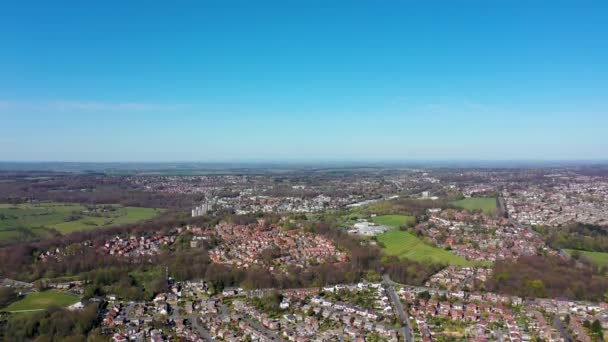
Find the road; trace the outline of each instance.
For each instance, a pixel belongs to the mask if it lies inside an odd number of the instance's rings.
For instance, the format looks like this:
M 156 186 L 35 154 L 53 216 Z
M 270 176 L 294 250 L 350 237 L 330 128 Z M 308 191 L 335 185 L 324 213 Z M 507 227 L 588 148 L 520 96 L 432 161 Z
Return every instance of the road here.
M 128 302 L 125 308 L 125 316 L 128 320 L 132 321 L 136 319 L 136 317 L 134 317 L 133 312 L 134 309 L 137 304 L 145 304 L 145 303 L 130 301 L 132 302 Z
M 258 322 L 252 319 L 251 319 L 247 316 L 246 316 L 242 319 L 244 320 L 248 323 L 256 330 L 262 333 L 271 339 L 275 341 L 285 341 L 279 337 L 276 333 L 268 329 L 263 326 Z M 226 305 L 222 303 L 221 308 L 222 315 L 226 316 L 230 314 Z
M 565 342 L 573 342 L 573 340 L 570 336 L 563 322 L 559 319 L 558 315 L 554 315 L 553 322 L 553 326 L 561 333 L 562 337 Z
M 208 331 L 202 326 L 197 318 L 195 314 L 188 316 L 188 320 L 191 322 L 192 326 L 205 341 L 211 342 L 215 341 Z M 137 304 L 146 304 L 139 302 L 128 302 L 125 309 L 125 316 L 131 321 L 136 319 L 133 314 L 133 310 Z M 177 307 L 173 307 L 169 319 L 176 321 L 181 318 Z
M 410 324 L 409 318 L 406 313 L 400 300 L 394 288 L 394 283 L 386 273 L 383 277 L 383 282 L 387 287 L 387 292 L 389 293 L 389 297 L 397 314 L 398 314 L 403 325 L 401 329 L 401 333 L 404 337 L 405 342 L 413 342 L 413 337 L 412 330 Z
M 244 317 L 243 320 L 244 320 L 248 323 L 256 330 L 262 333 L 266 336 L 274 341 L 278 341 L 283 342 L 285 341 L 279 337 L 276 333 L 266 328 L 256 321 L 251 319 L 248 317 Z
M 508 217 L 508 213 L 505 202 L 504 198 L 501 191 L 498 191 L 497 198 L 497 202 L 498 206 L 499 214 L 504 217 Z
M 523 230 L 527 230 L 527 227 L 526 227 L 522 224 L 515 220 L 511 218 L 509 218 L 509 223 L 515 227 Z
M 199 336 L 203 338 L 206 341 L 215 341 L 211 335 L 210 335 L 209 331 L 204 328 L 200 323 L 196 315 L 191 315 L 190 317 L 189 315 L 189 320 L 191 323 L 193 328 L 198 332 Z
M 493 332 L 498 342 L 504 342 L 504 338 L 503 333 L 501 330 L 494 330 L 491 332 Z
M 33 312 L 42 311 L 46 311 L 46 309 L 26 309 L 22 310 L 18 310 L 8 311 L 6 312 L 12 313 L 16 313 Z

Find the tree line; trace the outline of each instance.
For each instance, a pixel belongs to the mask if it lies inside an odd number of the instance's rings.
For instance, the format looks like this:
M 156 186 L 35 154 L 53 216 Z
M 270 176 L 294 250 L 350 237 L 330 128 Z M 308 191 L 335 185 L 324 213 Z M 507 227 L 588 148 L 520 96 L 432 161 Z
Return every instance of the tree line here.
M 85 307 L 82 311 L 75 312 L 55 307 L 52 307 L 45 311 L 36 312 L 27 314 L 15 315 L 10 315 L 5 322 L 0 325 L 0 340 L 9 341 L 24 341 L 33 340 L 37 342 L 52 342 L 56 341 L 69 342 L 81 342 L 86 341 L 90 342 L 107 341 L 107 338 L 101 335 L 98 326 L 99 322 L 98 309 L 98 304 L 92 303 Z
M 608 297 L 608 278 L 605 273 L 589 264 L 581 263 L 574 260 L 565 260 L 559 257 L 525 256 L 515 260 L 507 260 L 497 261 L 494 266 L 492 275 L 485 285 L 487 290 L 502 293 L 525 297 L 566 298 L 580 300 L 605 301 Z
M 197 201 L 198 197 L 194 195 L 161 193 L 143 191 L 132 185 L 127 178 L 119 177 L 95 176 L 63 176 L 58 177 L 35 179 L 13 179 L 9 182 L 0 182 L 0 202 L 6 202 L 15 204 L 22 203 L 32 200 L 65 202 L 87 204 L 105 204 L 110 203 L 128 206 L 162 208 L 182 208 L 189 207 Z
M 556 249 L 573 249 L 598 252 L 608 252 L 608 229 L 602 226 L 578 223 L 568 225 L 559 227 L 552 227 L 538 226 L 534 229 L 542 235 L 546 242 L 552 247 Z

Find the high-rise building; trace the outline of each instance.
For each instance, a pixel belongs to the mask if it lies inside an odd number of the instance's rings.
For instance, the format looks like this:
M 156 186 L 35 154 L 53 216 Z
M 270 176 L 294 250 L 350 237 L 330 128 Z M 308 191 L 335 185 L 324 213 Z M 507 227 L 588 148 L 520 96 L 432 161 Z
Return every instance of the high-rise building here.
M 213 209 L 214 201 L 213 199 L 209 200 L 206 200 L 200 205 L 193 208 L 191 212 L 192 217 L 196 217 L 205 215 Z

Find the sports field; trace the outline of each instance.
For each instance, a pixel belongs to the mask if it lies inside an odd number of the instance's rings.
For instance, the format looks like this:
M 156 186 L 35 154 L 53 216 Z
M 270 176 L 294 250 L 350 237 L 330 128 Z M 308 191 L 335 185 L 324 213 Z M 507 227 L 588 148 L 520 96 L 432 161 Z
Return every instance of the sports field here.
M 53 306 L 67 307 L 78 302 L 80 299 L 73 295 L 61 292 L 48 290 L 50 291 L 38 292 L 33 292 L 27 295 L 23 298 L 11 304 L 2 310 L 6 312 L 17 312 L 21 311 L 25 312 L 30 311 L 43 310 Z
M 87 205 L 46 202 L 33 204 L 0 204 L 0 240 L 25 238 L 44 237 L 52 234 L 50 229 L 56 230 L 62 234 L 66 234 L 77 231 L 88 230 L 115 225 L 132 223 L 154 217 L 162 212 L 158 209 L 150 208 L 126 207 L 115 205 Z
M 467 198 L 460 200 L 451 202 L 449 203 L 453 205 L 464 209 L 471 210 L 481 210 L 487 214 L 493 214 L 497 211 L 496 202 L 496 198 L 492 197 L 470 197 L 472 198 Z
M 574 251 L 576 251 L 583 257 L 587 259 L 598 266 L 603 267 L 608 266 L 608 253 L 602 252 L 592 252 L 588 251 L 578 250 L 567 249 L 566 252 L 567 253 L 571 255 Z

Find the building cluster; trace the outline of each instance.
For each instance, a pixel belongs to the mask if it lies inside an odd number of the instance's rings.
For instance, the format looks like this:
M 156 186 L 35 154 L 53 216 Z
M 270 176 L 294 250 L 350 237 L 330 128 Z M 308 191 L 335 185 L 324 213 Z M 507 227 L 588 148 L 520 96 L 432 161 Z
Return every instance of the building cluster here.
M 265 196 L 261 195 L 259 196 L 251 196 L 238 202 L 231 208 L 236 208 L 236 212 L 242 214 L 261 212 L 296 213 L 303 213 L 318 212 L 330 209 L 337 209 L 350 202 L 348 199 L 339 197 L 332 197 L 324 195 L 319 195 L 313 198 L 287 197 L 283 197 Z
M 312 264 L 340 262 L 344 262 L 347 258 L 345 253 L 337 249 L 333 242 L 322 236 L 298 230 L 284 230 L 280 227 L 275 225 L 266 225 L 263 221 L 256 225 L 239 225 L 227 223 L 221 223 L 215 228 L 221 244 L 209 251 L 210 258 L 217 263 L 230 264 L 245 268 L 256 266 L 264 267 L 271 271 L 284 271 L 286 267 L 293 266 L 302 268 Z
M 147 191 L 174 194 L 210 194 L 214 192 L 219 192 L 227 190 L 231 191 L 256 185 L 262 182 L 253 176 L 220 175 L 222 176 L 209 175 L 199 176 L 160 176 L 146 175 L 144 176 L 133 176 L 127 178 L 133 185 Z
M 604 330 L 608 330 L 608 304 L 558 299 L 523 299 L 519 297 L 496 294 L 489 292 L 479 293 L 456 290 L 446 290 L 435 287 L 420 287 L 405 286 L 398 291 L 408 310 L 410 318 L 414 322 L 413 327 L 416 340 L 429 341 L 455 338 L 460 340 L 479 341 L 499 340 L 516 342 L 539 340 L 560 342 L 565 340 L 591 341 L 590 322 L 597 320 Z
M 608 304 L 604 303 L 595 303 L 580 301 L 572 301 L 561 299 L 545 299 L 537 298 L 535 299 L 529 299 L 525 304 L 525 308 L 527 316 L 536 320 L 531 326 L 539 337 L 548 341 L 563 341 L 564 337 L 560 327 L 568 333 L 569 337 L 577 341 L 592 342 L 592 332 L 589 327 L 591 322 L 598 320 L 605 337 L 608 332 Z
M 394 317 L 393 310 L 384 288 L 381 284 L 362 283 L 354 285 L 340 285 L 323 289 L 314 288 L 280 290 L 282 298 L 279 309 L 271 312 L 263 312 L 256 305 L 254 299 L 265 295 L 274 289 L 246 291 L 241 289 L 229 290 L 227 298 L 223 293 L 211 296 L 204 281 L 192 281 L 181 283 L 170 283 L 168 292 L 159 294 L 150 302 L 134 302 L 122 301 L 114 296 L 107 296 L 108 304 L 103 313 L 102 332 L 116 341 L 168 341 L 172 340 L 203 341 L 219 340 L 226 341 L 333 341 L 337 340 L 364 341 L 373 337 L 373 341 L 398 341 L 399 332 L 392 323 Z M 363 308 L 352 303 L 331 301 L 323 296 L 331 291 L 346 293 L 354 300 L 362 296 L 373 304 L 368 308 Z
M 514 187 L 502 192 L 509 215 L 513 219 L 523 224 L 530 225 L 557 226 L 575 222 L 599 225 L 608 225 L 608 182 L 590 177 L 577 176 L 564 178 L 560 177 L 556 184 L 546 185 L 533 185 L 525 187 Z
M 59 261 L 66 257 L 70 256 L 81 255 L 87 249 L 92 249 L 99 253 L 106 255 L 111 255 L 116 257 L 133 258 L 154 256 L 160 253 L 163 249 L 172 245 L 180 234 L 189 228 L 178 227 L 165 232 L 160 231 L 147 233 L 140 235 L 123 236 L 119 235 L 113 237 L 98 244 L 88 241 L 73 244 L 63 247 L 52 248 L 38 255 L 38 259 L 42 261 L 48 261 L 50 260 Z M 195 235 L 196 239 L 200 237 Z
M 493 196 L 496 191 L 496 186 L 492 184 L 481 183 L 477 184 L 470 185 L 463 187 L 461 191 L 465 197 L 478 197 Z
M 450 266 L 431 276 L 425 285 L 429 287 L 451 290 L 473 289 L 477 287 L 477 285 L 484 283 L 490 276 L 492 272 L 492 268 L 480 267 L 465 267 L 459 268 L 454 266 Z
M 80 296 L 84 294 L 84 286 L 85 282 L 81 280 L 71 280 L 69 281 L 49 281 L 44 283 L 45 287 L 50 289 L 54 289 L 70 293 L 75 295 Z
M 498 339 L 514 341 L 530 340 L 528 336 L 522 336 L 524 333 L 516 321 L 511 305 L 521 305 L 521 298 L 504 296 L 492 294 L 472 294 L 461 291 L 443 291 L 430 288 L 421 288 L 405 287 L 400 290 L 401 296 L 409 308 L 410 316 L 415 323 L 415 332 L 417 337 L 423 341 L 441 340 L 441 338 L 451 336 L 461 340 L 478 341 L 485 341 Z
M 173 244 L 177 238 L 177 234 L 166 234 L 158 233 L 150 236 L 132 236 L 128 238 L 116 236 L 105 242 L 101 249 L 104 253 L 111 255 L 122 257 L 141 257 L 159 254 L 164 246 L 169 246 Z
M 34 284 L 25 282 L 7 278 L 4 278 L 0 277 L 0 287 L 4 287 L 16 289 L 30 289 L 34 286 L 32 285 Z
M 554 320 L 549 319 L 548 322 L 542 322 L 540 314 L 549 317 L 559 317 L 564 318 L 568 317 L 568 319 L 563 319 L 562 327 L 565 327 L 570 333 L 571 337 L 578 341 L 592 342 L 591 333 L 589 327 L 589 323 L 597 320 L 604 332 L 605 337 L 608 331 L 608 304 L 604 303 L 596 303 L 555 299 L 539 299 L 529 300 L 528 306 L 533 315 L 539 317 L 539 326 L 537 327 L 539 334 L 547 340 L 549 340 L 549 334 L 553 333 L 552 327 Z
M 212 305 L 204 305 L 202 312 L 202 323 L 213 337 L 227 341 L 241 341 L 245 335 L 253 340 L 268 341 L 272 340 L 295 341 L 333 341 L 337 340 L 364 341 L 366 337 L 374 336 L 377 341 L 398 341 L 398 330 L 391 324 L 393 317 L 392 308 L 384 289 L 380 284 L 361 283 L 354 285 L 339 285 L 335 287 L 303 289 L 292 289 L 281 291 L 283 299 L 278 310 L 271 312 L 262 312 L 251 299 L 250 295 L 233 298 L 230 305 L 218 304 L 215 300 Z M 363 308 L 351 303 L 328 300 L 323 294 L 331 291 L 349 292 L 353 299 L 363 295 L 374 304 L 369 308 Z M 259 295 L 263 295 L 263 291 L 255 291 Z
M 128 181 L 135 187 L 144 191 L 175 194 L 202 195 L 209 199 L 191 208 L 191 215 L 195 217 L 203 215 L 214 209 L 229 209 L 241 214 L 263 212 L 300 213 L 319 212 L 323 210 L 362 206 L 381 200 L 398 198 L 397 194 L 405 191 L 419 193 L 418 190 L 439 183 L 438 179 L 425 172 L 417 171 L 405 171 L 395 172 L 390 170 L 372 173 L 364 172 L 347 172 L 329 173 L 322 170 L 313 170 L 303 175 L 297 172 L 275 175 L 270 173 L 265 175 L 253 174 L 244 171 L 242 175 L 166 176 L 145 175 L 128 177 Z
M 507 226 L 512 225 L 507 218 L 499 217 L 489 216 L 481 212 L 472 213 L 472 212 L 465 210 L 447 209 L 443 210 L 440 208 L 432 208 L 427 210 L 432 217 L 443 220 L 459 222 L 460 224 L 465 223 L 471 225 L 494 226 Z
M 505 259 L 513 259 L 522 256 L 536 255 L 543 251 L 557 256 L 555 251 L 549 249 L 541 237 L 531 230 L 524 227 L 505 226 L 501 225 L 495 226 L 490 226 L 484 223 L 473 224 L 465 222 L 448 220 L 437 216 L 431 216 L 428 223 L 422 224 L 419 229 L 437 245 L 451 250 L 451 252 L 468 260 L 483 261 L 493 261 Z
M 168 291 L 157 295 L 149 302 L 134 302 L 122 301 L 114 296 L 107 296 L 108 304 L 102 314 L 103 320 L 102 331 L 116 341 L 167 341 L 180 339 L 188 341 L 241 341 L 245 340 L 264 341 L 403 341 L 402 328 L 395 324 L 396 312 L 385 285 L 376 283 L 342 284 L 320 288 L 244 290 L 239 288 L 228 288 L 217 294 L 213 293 L 205 281 L 169 282 Z M 488 292 L 480 293 L 457 289 L 446 289 L 431 283 L 431 287 L 398 286 L 396 293 L 405 308 L 411 324 L 408 328 L 416 341 L 439 341 L 449 339 L 476 341 L 500 340 L 513 342 L 540 339 L 547 341 L 565 341 L 564 331 L 578 341 L 592 341 L 589 322 L 598 320 L 604 329 L 608 329 L 608 304 L 556 299 L 528 299 Z M 267 294 L 277 291 L 281 297 L 279 308 L 269 310 L 260 304 L 268 299 Z M 458 273 L 474 276 L 475 271 L 469 269 Z
M 178 312 L 179 308 L 179 301 L 182 297 L 180 285 L 171 286 L 169 293 L 159 293 L 152 301 L 146 302 L 128 302 L 122 301 L 114 295 L 107 295 L 108 304 L 103 313 L 102 330 L 106 335 L 110 335 L 114 341 L 166 341 L 170 340 L 174 337 L 183 336 L 185 331 L 185 326 L 183 320 Z
M 349 234 L 364 236 L 375 236 L 386 232 L 392 228 L 388 226 L 380 225 L 363 219 L 353 224 L 353 225 L 348 231 Z
M 210 199 L 207 199 L 204 201 L 199 205 L 194 207 L 191 211 L 191 216 L 193 217 L 197 217 L 205 215 L 210 212 L 214 209 L 215 201 L 214 197 Z
M 497 296 L 493 302 L 481 295 L 465 295 L 461 292 L 447 292 L 440 295 L 432 291 L 423 290 L 429 294 L 431 298 L 420 297 L 420 289 L 411 289 L 405 288 L 400 292 L 409 308 L 410 315 L 416 323 L 418 333 L 422 341 L 431 341 L 444 336 L 454 335 L 462 339 L 477 341 L 486 341 L 497 335 L 496 329 L 505 328 L 506 338 L 511 341 L 521 341 L 522 332 L 517 325 L 513 312 L 506 305 L 507 301 L 503 298 Z

